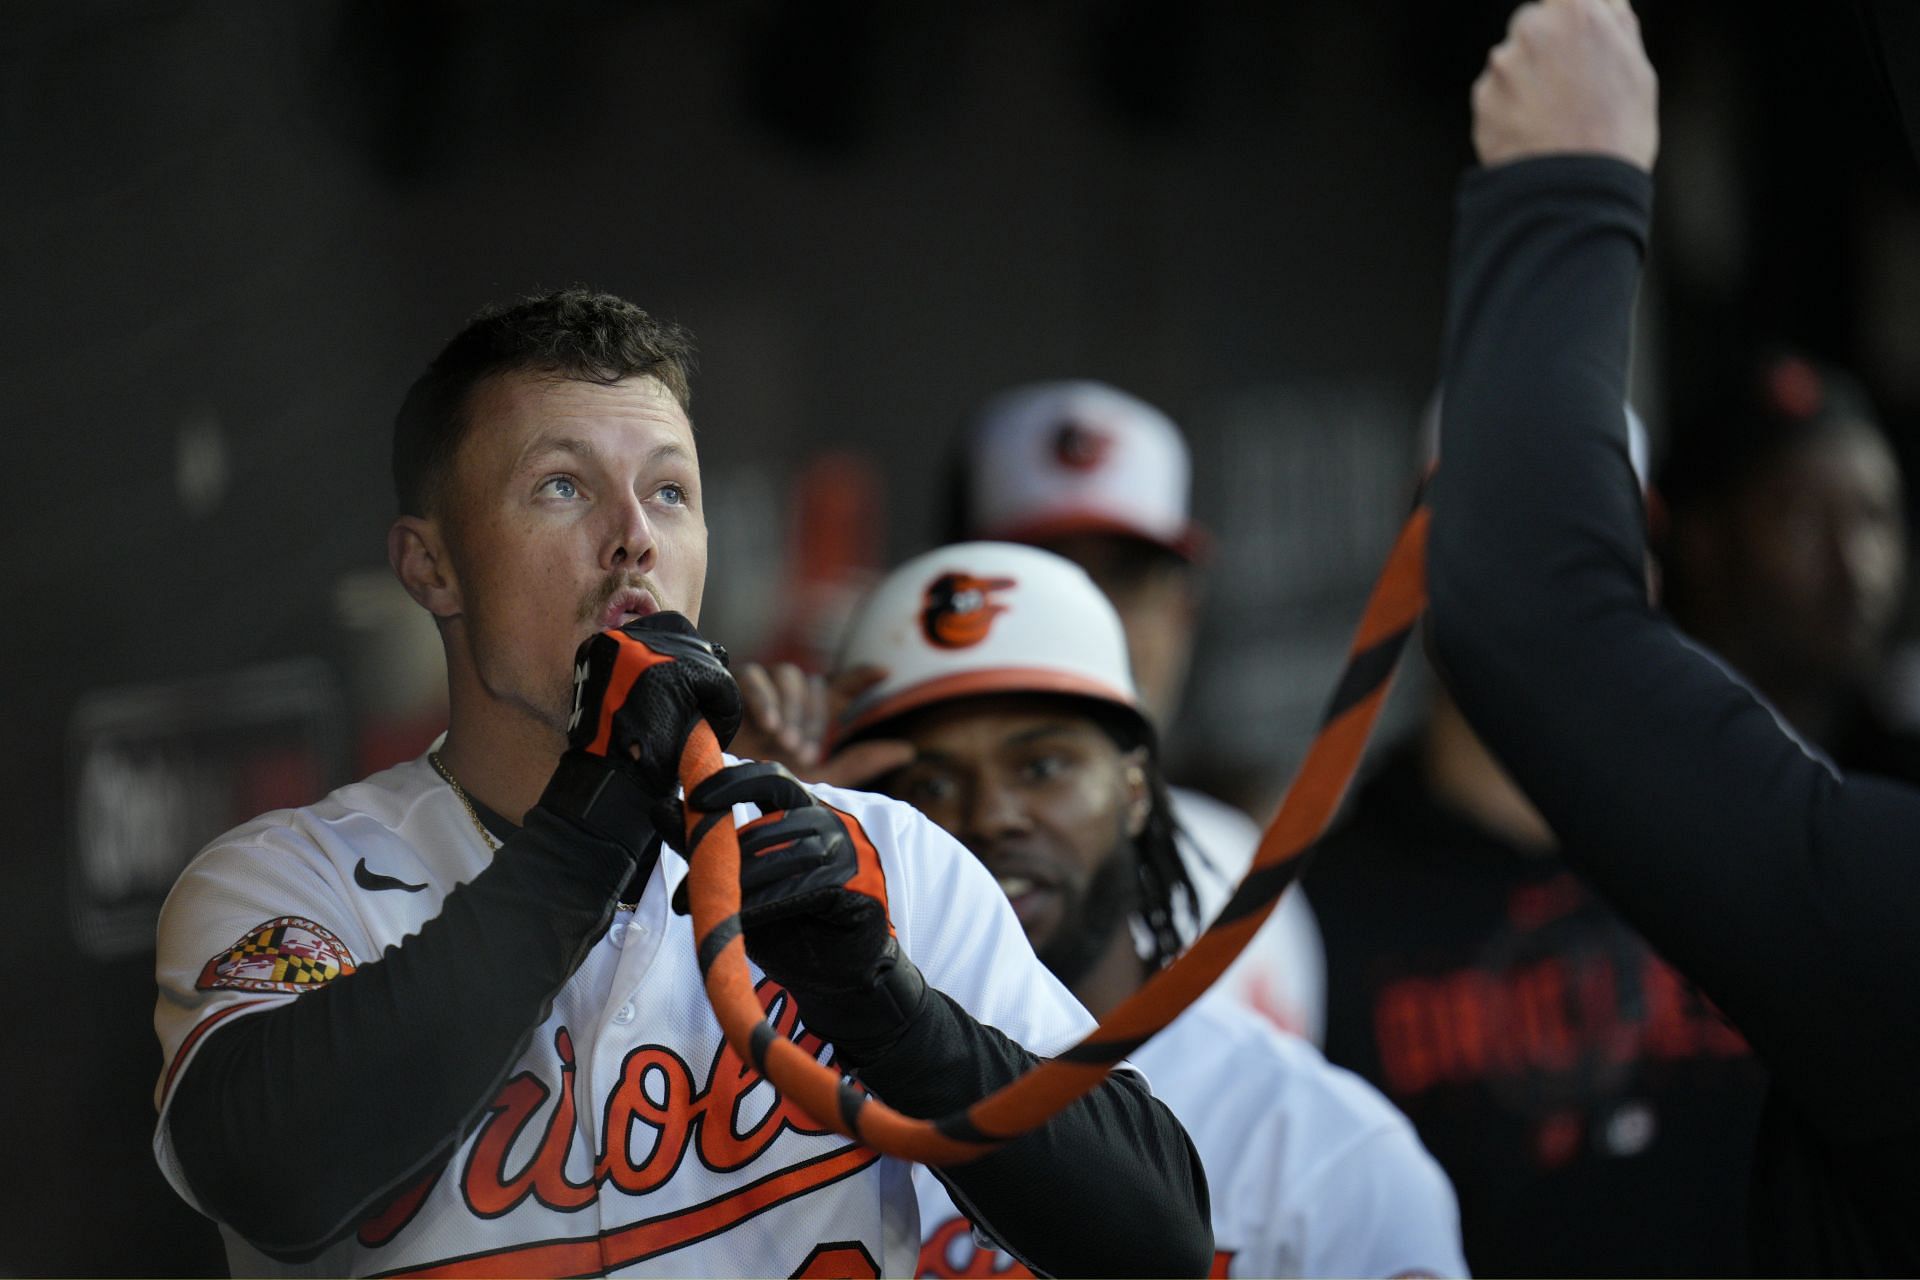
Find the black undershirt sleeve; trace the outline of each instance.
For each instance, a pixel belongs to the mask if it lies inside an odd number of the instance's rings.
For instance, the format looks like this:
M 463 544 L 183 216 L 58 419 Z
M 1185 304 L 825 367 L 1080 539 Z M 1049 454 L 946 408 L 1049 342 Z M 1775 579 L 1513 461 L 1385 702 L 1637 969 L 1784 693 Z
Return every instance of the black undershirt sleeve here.
M 1596 156 L 1554 156 L 1472 173 L 1461 185 L 1451 278 L 1440 470 L 1435 480 L 1429 564 L 1432 638 L 1445 678 L 1472 722 L 1553 826 L 1571 862 L 1741 1029 L 1799 1109 L 1838 1142 L 1861 1141 L 1912 1125 L 1920 1113 L 1911 1067 L 1920 1044 L 1920 980 L 1920 792 L 1879 779 L 1842 775 L 1793 737 L 1737 676 L 1678 632 L 1646 599 L 1643 503 L 1628 461 L 1623 415 L 1631 309 L 1648 226 L 1652 179 L 1624 162 Z
M 1043 1275 L 1204 1276 L 1211 1266 L 1213 1246 L 1204 1169 L 1182 1126 L 1132 1072 L 1122 1070 L 1036 1130 L 979 1159 L 934 1171 L 963 1211 L 1031 1270 Z M 905 1034 L 880 1058 L 860 1063 L 857 1075 L 877 1096 L 905 1114 L 932 1119 L 957 1112 L 1026 1072 L 1038 1059 L 997 1030 L 980 1023 L 949 997 L 931 989 Z
M 188 1182 L 204 1207 L 268 1255 L 292 1261 L 317 1254 L 447 1159 L 482 1113 L 550 1008 L 551 1000 L 608 926 L 622 888 L 636 877 L 631 853 L 537 808 L 477 877 L 448 894 L 439 913 L 416 934 L 352 974 L 270 1011 L 230 1020 L 209 1034 L 175 1090 L 168 1115 L 169 1137 Z M 255 1152 L 298 1149 L 303 1155 L 300 1194 L 288 1195 L 282 1179 L 261 1176 Z

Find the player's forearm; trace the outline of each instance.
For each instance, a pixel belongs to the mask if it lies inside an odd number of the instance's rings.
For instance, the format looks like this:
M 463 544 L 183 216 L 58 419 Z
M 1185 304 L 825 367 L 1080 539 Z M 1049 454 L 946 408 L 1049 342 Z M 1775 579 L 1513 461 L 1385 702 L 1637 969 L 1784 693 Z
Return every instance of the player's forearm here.
M 1475 174 L 1463 187 L 1454 259 L 1442 439 L 1429 564 L 1435 649 L 1461 706 L 1562 838 L 1568 858 L 1668 957 L 1730 1014 L 1780 1078 L 1819 1114 L 1846 1110 L 1845 1097 L 1903 1093 L 1886 1068 L 1891 1043 L 1920 1044 L 1911 1001 L 1874 1009 L 1861 993 L 1889 973 L 1920 980 L 1911 929 L 1877 923 L 1892 901 L 1911 901 L 1914 875 L 1907 849 L 1920 798 L 1887 795 L 1875 783 L 1842 783 L 1789 737 L 1742 683 L 1683 639 L 1645 600 L 1642 507 L 1627 459 L 1622 411 L 1631 305 L 1648 219 L 1650 180 L 1616 160 L 1561 156 Z M 1853 1087 L 1830 1088 L 1836 1071 Z
M 1120 1072 L 1042 1127 L 981 1159 L 937 1171 L 959 1205 L 1035 1272 L 1052 1275 L 1205 1275 L 1212 1255 L 1208 1192 L 1199 1160 L 1179 1122 L 1132 1073 Z M 930 990 L 921 1014 L 882 1059 L 861 1063 L 858 1075 L 880 1098 L 908 1114 L 929 1118 L 956 1112 L 1031 1068 L 1036 1058 L 996 1030 L 979 1023 L 945 995 Z
M 446 897 L 441 913 L 401 946 L 334 983 L 269 1012 L 231 1020 L 209 1036 L 179 1084 L 169 1111 L 170 1138 L 194 1191 L 208 1209 L 267 1253 L 290 1258 L 319 1252 L 447 1158 L 490 1100 L 557 991 L 603 931 L 634 868 L 631 854 L 537 810 L 483 873 Z M 296 1154 L 301 1168 L 299 1194 L 288 1194 L 283 1180 L 260 1176 L 261 1165 Z

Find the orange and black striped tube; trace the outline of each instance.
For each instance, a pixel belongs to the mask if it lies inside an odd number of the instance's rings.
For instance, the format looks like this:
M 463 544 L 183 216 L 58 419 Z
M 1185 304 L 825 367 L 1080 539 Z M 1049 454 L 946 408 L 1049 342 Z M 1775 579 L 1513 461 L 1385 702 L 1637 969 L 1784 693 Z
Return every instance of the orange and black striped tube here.
M 1402 529 L 1368 601 L 1320 728 L 1240 884 L 1211 926 L 1175 961 L 1154 975 L 1082 1041 L 958 1113 L 928 1121 L 907 1117 L 858 1089 L 767 1024 L 754 991 L 740 925 L 739 848 L 731 820 L 710 821 L 688 810 L 689 904 L 707 992 L 729 1043 L 782 1093 L 802 1106 L 816 1122 L 894 1157 L 937 1165 L 969 1160 L 1034 1129 L 1098 1085 L 1117 1063 L 1177 1018 L 1238 956 L 1303 867 L 1305 856 L 1329 825 L 1352 779 L 1387 694 L 1399 657 L 1426 604 L 1424 564 L 1429 515 L 1422 498 Z M 681 780 L 689 793 L 724 762 L 716 739 L 702 723 L 682 755 Z

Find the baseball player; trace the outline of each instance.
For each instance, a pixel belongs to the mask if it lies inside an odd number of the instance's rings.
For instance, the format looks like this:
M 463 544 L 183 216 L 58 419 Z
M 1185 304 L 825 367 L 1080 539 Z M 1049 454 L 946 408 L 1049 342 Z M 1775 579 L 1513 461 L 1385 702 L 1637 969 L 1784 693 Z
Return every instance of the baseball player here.
M 916 557 L 886 577 L 856 615 L 841 661 L 844 668 L 870 664 L 889 673 L 849 708 L 841 733 L 853 741 L 892 736 L 912 744 L 914 761 L 886 778 L 886 791 L 915 805 L 961 840 L 994 875 L 1041 958 L 1095 1014 L 1105 1016 L 1181 948 L 1175 909 L 1193 892 L 1175 842 L 1151 729 L 1135 690 L 1119 617 L 1094 583 L 1076 565 L 1035 547 L 967 542 Z M 1133 1055 L 1191 1133 L 1210 1174 L 1216 1276 L 1464 1275 L 1454 1198 L 1447 1180 L 1403 1118 L 1360 1078 L 1327 1064 L 1309 1042 L 1285 1033 L 1215 988 Z M 1009 1259 L 993 1256 L 938 1180 L 918 1173 L 924 1277 L 1022 1273 Z
M 1428 561 L 1433 650 L 1464 712 L 1562 840 L 1567 861 L 1729 1016 L 1769 1071 L 1772 1083 L 1752 1166 L 1753 1264 L 1761 1275 L 1904 1275 L 1920 1271 L 1920 1176 L 1912 1157 L 1920 1114 L 1911 1065 L 1920 1046 L 1920 933 L 1915 930 L 1920 792 L 1887 779 L 1841 771 L 1793 735 L 1767 702 L 1649 605 L 1641 575 L 1646 521 L 1628 464 L 1619 407 L 1626 384 L 1635 290 L 1649 232 L 1658 126 L 1656 79 L 1626 0 L 1552 0 L 1521 6 L 1473 89 L 1473 141 L 1483 167 L 1462 179 L 1454 239 L 1446 359 L 1445 460 L 1436 477 Z
M 1012 388 L 988 400 L 974 415 L 964 439 L 954 536 L 1014 541 L 1045 547 L 1077 563 L 1090 574 L 1120 613 L 1144 714 L 1164 730 L 1181 703 L 1198 620 L 1205 535 L 1189 516 L 1191 457 L 1179 429 L 1164 413 L 1133 395 L 1097 381 L 1061 381 Z M 1318 1042 L 1324 1026 L 1324 952 L 1315 919 L 1302 890 L 1296 885 L 1220 985 L 1252 1008 Z M 1195 892 L 1196 915 L 1181 920 L 1188 938 L 1217 914 L 1250 864 L 1261 832 L 1244 813 L 1201 792 L 1175 786 L 1170 791 L 1180 844 Z
M 671 841 L 682 828 L 673 769 L 689 733 L 704 718 L 725 741 L 741 718 L 738 691 L 715 649 L 695 633 L 705 575 L 704 497 L 687 407 L 688 338 L 617 298 L 574 290 L 485 313 L 453 340 L 411 390 L 396 422 L 394 464 L 401 509 L 388 545 L 397 576 L 441 628 L 451 685 L 449 731 L 428 755 L 340 789 L 312 806 L 267 814 L 219 838 L 182 874 L 159 923 L 157 1027 L 164 1051 L 155 1152 L 174 1188 L 222 1225 L 236 1274 L 522 1275 L 673 1274 L 846 1276 L 907 1273 L 919 1247 L 910 1169 L 816 1126 L 727 1049 L 705 1000 L 689 922 L 670 905 L 688 870 Z M 733 763 L 686 800 L 752 822 L 743 833 L 743 922 L 762 1001 L 776 1029 L 910 1115 L 944 1115 L 1017 1074 L 1091 1028 L 1087 1014 L 1034 958 L 995 884 L 960 846 L 903 804 L 796 782 L 775 765 Z M 1035 1133 L 944 1175 L 1005 1246 L 1041 1272 L 1199 1273 L 1210 1255 L 1203 1175 L 1178 1122 L 1125 1070 Z

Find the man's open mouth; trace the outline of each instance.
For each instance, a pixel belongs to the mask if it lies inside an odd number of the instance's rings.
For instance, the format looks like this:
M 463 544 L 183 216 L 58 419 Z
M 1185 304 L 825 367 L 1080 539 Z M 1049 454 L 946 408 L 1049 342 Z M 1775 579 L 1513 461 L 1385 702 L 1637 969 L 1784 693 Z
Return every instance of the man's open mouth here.
M 603 610 L 600 619 L 601 629 L 619 628 L 634 620 L 659 612 L 659 606 L 650 592 L 643 589 L 625 588 L 615 594 Z

